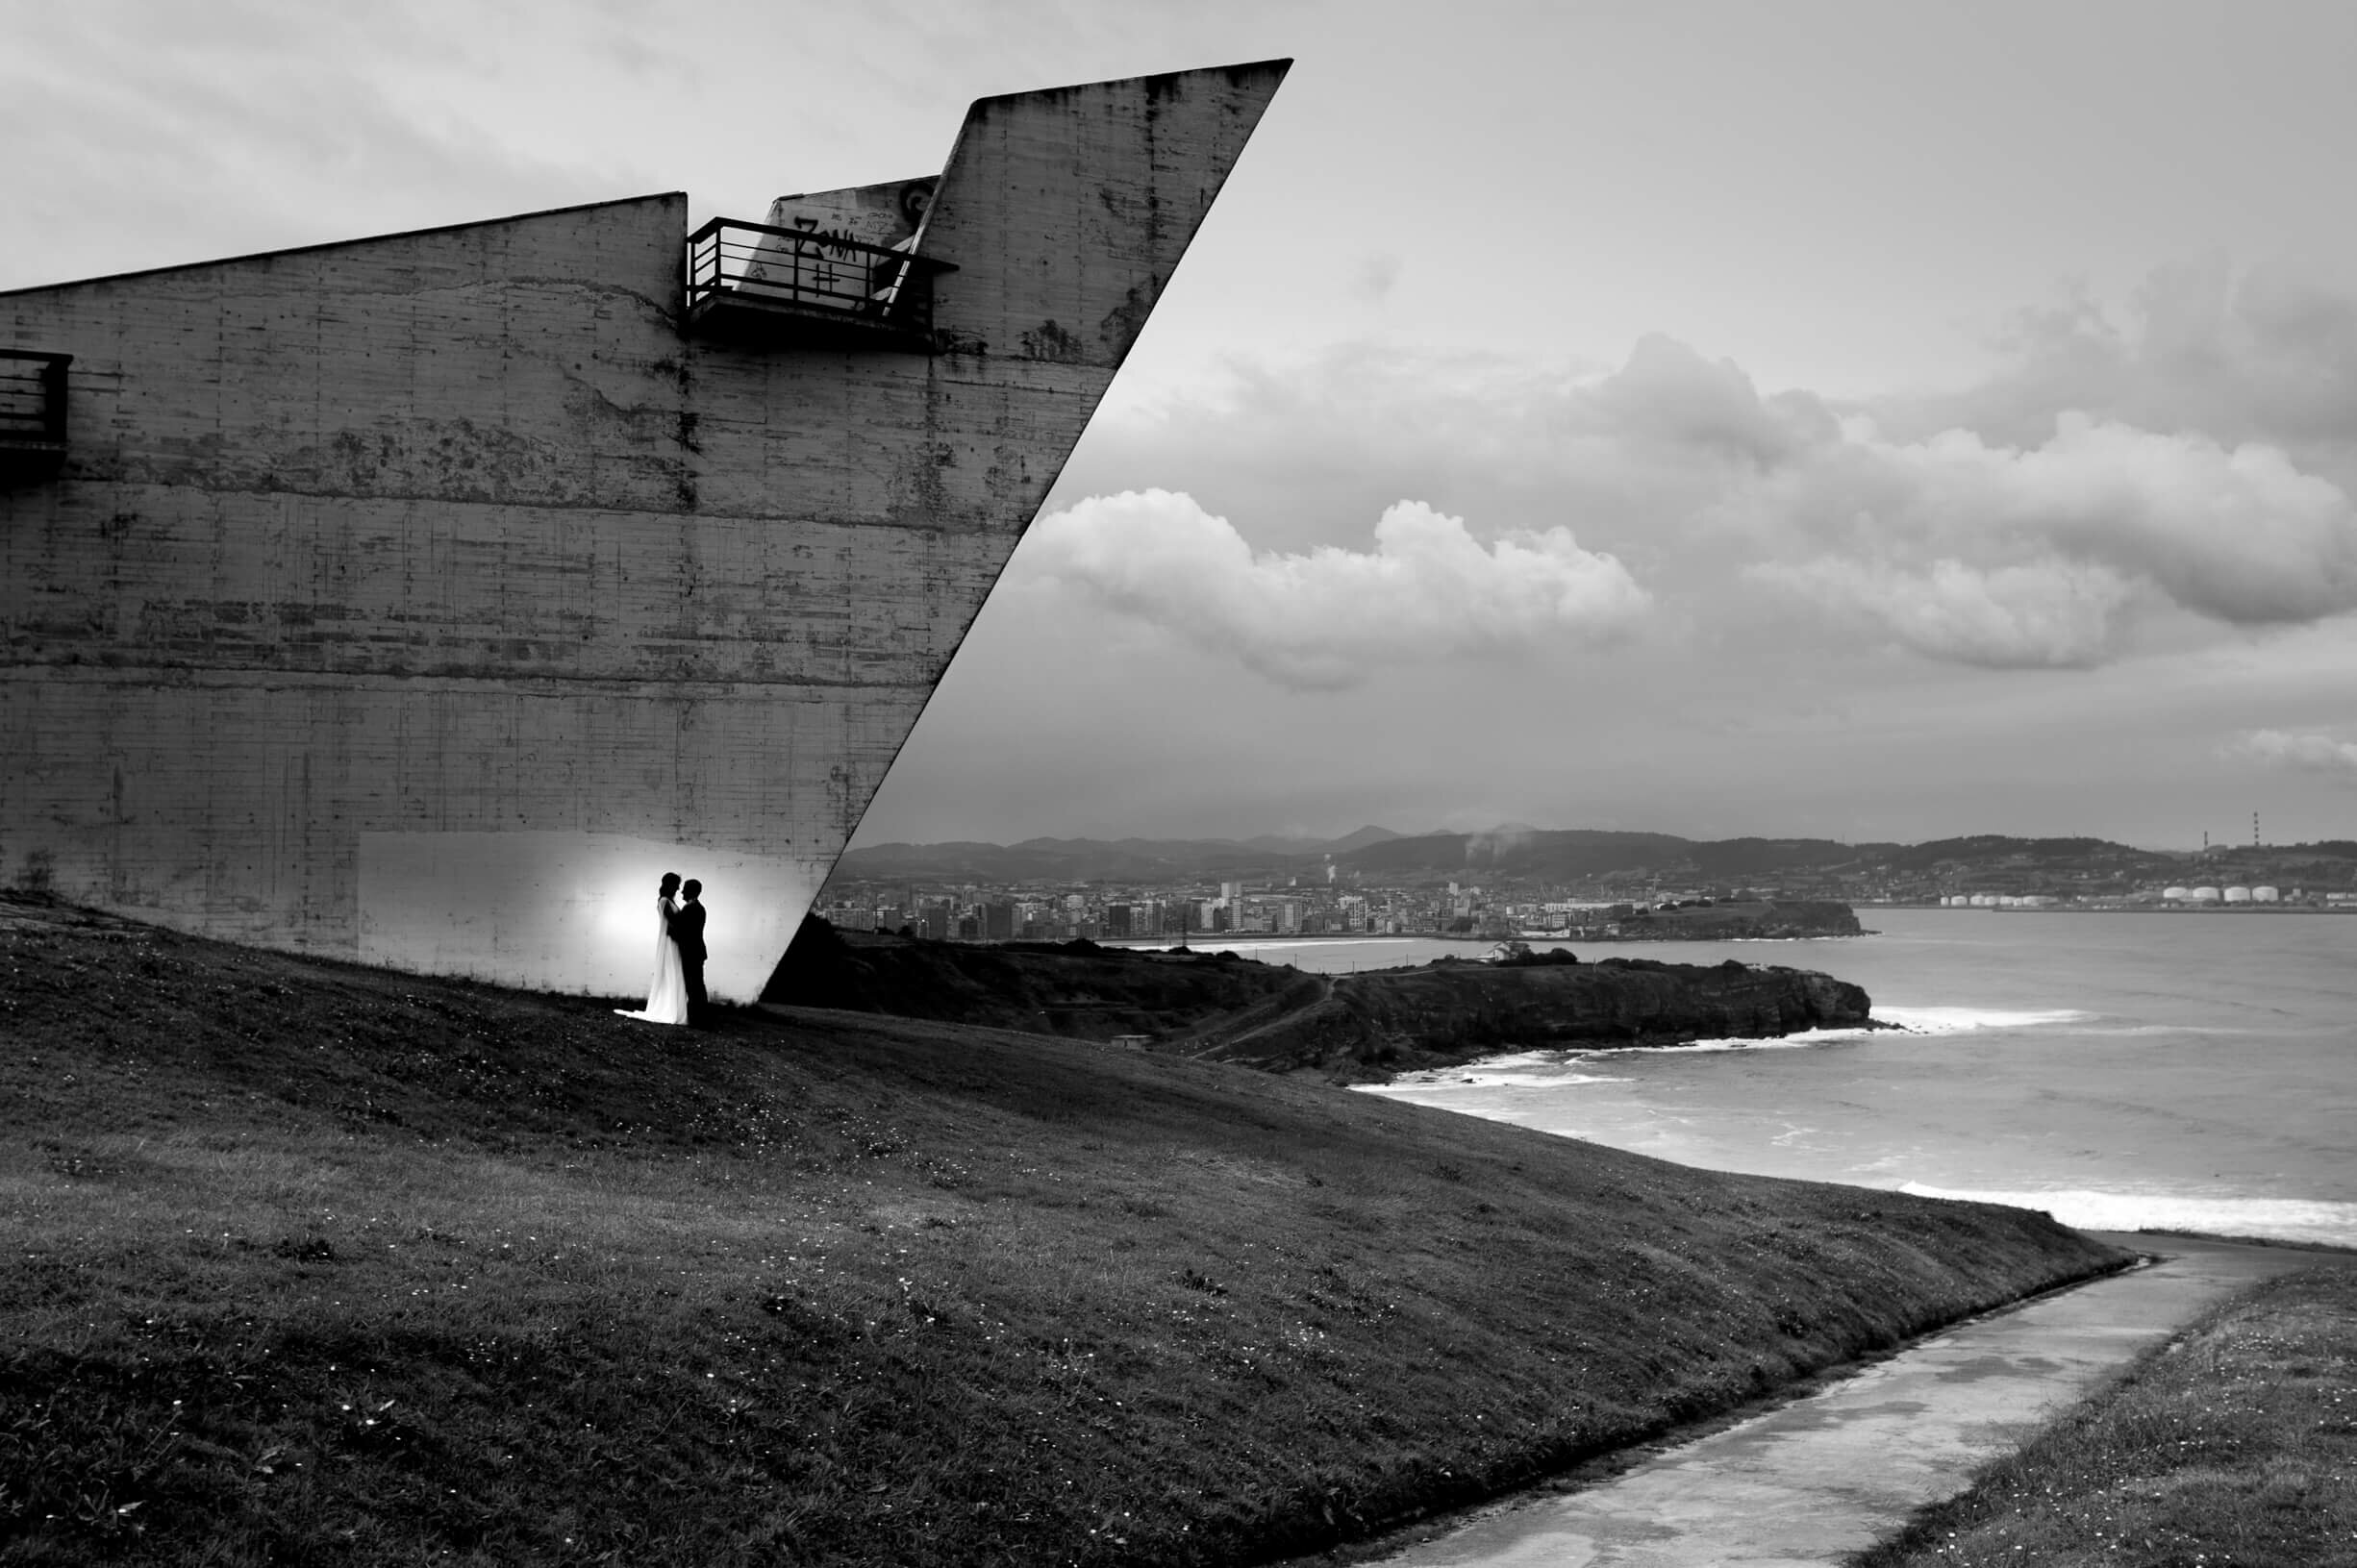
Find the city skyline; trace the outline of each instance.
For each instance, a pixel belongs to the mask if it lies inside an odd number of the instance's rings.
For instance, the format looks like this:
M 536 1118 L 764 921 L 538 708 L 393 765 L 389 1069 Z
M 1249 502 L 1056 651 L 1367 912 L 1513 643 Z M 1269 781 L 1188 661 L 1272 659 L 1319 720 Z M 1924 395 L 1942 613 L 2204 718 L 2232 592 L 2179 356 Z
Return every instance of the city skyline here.
M 1559 880 L 1468 870 L 1454 881 L 1271 875 L 1237 878 L 1107 879 L 1084 892 L 1056 878 L 1020 883 L 949 877 L 853 878 L 829 885 L 812 911 L 840 930 L 890 932 L 940 941 L 1187 940 L 1198 937 L 1442 936 L 1601 940 L 1836 937 L 1861 933 L 1852 907 L 1916 907 L 2040 911 L 2357 912 L 2357 863 L 2299 866 L 2307 880 L 2265 881 L 2265 862 L 2192 861 L 2168 868 L 1971 867 L 1959 863 L 1894 873 L 1887 867 L 1772 873 L 1745 878 L 1628 871 Z M 1747 929 L 1711 928 L 1718 920 L 1748 922 Z

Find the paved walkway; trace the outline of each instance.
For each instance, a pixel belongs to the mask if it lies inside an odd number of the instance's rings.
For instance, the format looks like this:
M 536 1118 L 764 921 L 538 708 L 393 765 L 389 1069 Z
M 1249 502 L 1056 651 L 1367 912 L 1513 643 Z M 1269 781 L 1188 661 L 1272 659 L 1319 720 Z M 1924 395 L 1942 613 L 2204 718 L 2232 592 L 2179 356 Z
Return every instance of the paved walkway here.
M 1493 1506 L 1442 1536 L 1379 1560 L 1388 1564 L 1456 1568 L 1784 1568 L 1835 1564 L 1895 1531 L 1917 1508 L 1963 1490 L 1971 1473 L 2135 1356 L 2249 1284 L 2327 1259 L 2312 1253 L 2169 1237 L 2106 1236 L 2124 1247 L 2167 1256 L 2164 1261 L 1950 1329 L 1815 1395 L 1658 1456 L 1617 1478 L 1572 1494 L 1521 1499 Z

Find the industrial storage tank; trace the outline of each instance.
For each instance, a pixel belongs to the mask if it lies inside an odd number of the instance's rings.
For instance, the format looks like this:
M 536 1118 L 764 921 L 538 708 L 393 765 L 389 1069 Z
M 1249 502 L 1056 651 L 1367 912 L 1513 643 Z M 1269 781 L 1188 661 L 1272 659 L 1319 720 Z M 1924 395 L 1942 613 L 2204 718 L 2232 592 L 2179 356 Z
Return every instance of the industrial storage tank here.
M 2246 904 L 2252 901 L 2252 888 L 2242 885 L 2228 885 L 2222 891 L 2223 901 L 2228 904 Z
M 2279 889 L 2271 885 L 2261 885 L 2251 888 L 2251 898 L 2254 903 L 2280 903 L 2281 895 Z
M 2172 885 L 2164 889 L 2162 896 L 2166 901 L 2184 902 L 2192 898 L 2192 890 L 2184 885 Z
M 2220 891 L 2217 886 L 2204 885 L 2193 887 L 2190 894 L 2191 901 L 2197 903 L 2216 903 L 2220 901 Z

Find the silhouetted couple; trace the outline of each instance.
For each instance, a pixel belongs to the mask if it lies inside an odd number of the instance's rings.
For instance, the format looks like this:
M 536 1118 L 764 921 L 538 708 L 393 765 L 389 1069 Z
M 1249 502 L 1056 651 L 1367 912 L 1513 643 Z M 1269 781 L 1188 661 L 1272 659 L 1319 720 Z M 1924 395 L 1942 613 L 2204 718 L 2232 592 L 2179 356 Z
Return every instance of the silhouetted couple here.
M 699 901 L 702 884 L 692 878 L 683 884 L 677 874 L 665 873 L 659 884 L 657 940 L 654 972 L 644 1010 L 615 1009 L 623 1016 L 669 1026 L 697 1023 L 707 1005 L 703 974 L 707 954 L 704 938 L 706 910 Z

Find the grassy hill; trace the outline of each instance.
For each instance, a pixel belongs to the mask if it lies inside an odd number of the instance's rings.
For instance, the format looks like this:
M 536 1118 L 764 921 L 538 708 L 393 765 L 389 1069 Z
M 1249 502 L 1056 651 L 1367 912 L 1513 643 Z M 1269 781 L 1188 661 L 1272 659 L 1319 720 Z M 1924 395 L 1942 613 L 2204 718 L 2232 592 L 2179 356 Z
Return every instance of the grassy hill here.
M 1165 1036 L 1193 1033 L 1219 1020 L 1250 1017 L 1324 994 L 1317 977 L 1219 952 L 1157 952 L 1100 946 L 1091 942 L 955 943 L 860 932 L 839 932 L 820 917 L 806 918 L 764 990 L 765 1000 L 984 1025 L 1105 1041 L 1123 1034 Z
M 2357 1262 L 2344 1256 L 2248 1291 L 2154 1350 L 2114 1384 L 2063 1415 L 2017 1453 L 1992 1461 L 1965 1493 L 1921 1512 L 1903 1533 L 1856 1558 L 1855 1568 L 1987 1568 L 2031 1562 L 2045 1568 L 2175 1564 L 2346 1565 L 2357 1559 Z
M 257 953 L 39 906 L 0 904 L 0 1187 L 9 1256 L 0 1282 L 0 1561 L 81 1562 L 1243 1563 L 1316 1549 L 1430 1508 L 1467 1502 L 1773 1388 L 1800 1373 L 2111 1261 L 2106 1249 L 2023 1211 L 1697 1171 L 1288 1078 L 1013 1032 L 810 1009 L 740 1009 L 699 1033 L 631 1024 L 601 1004 Z

